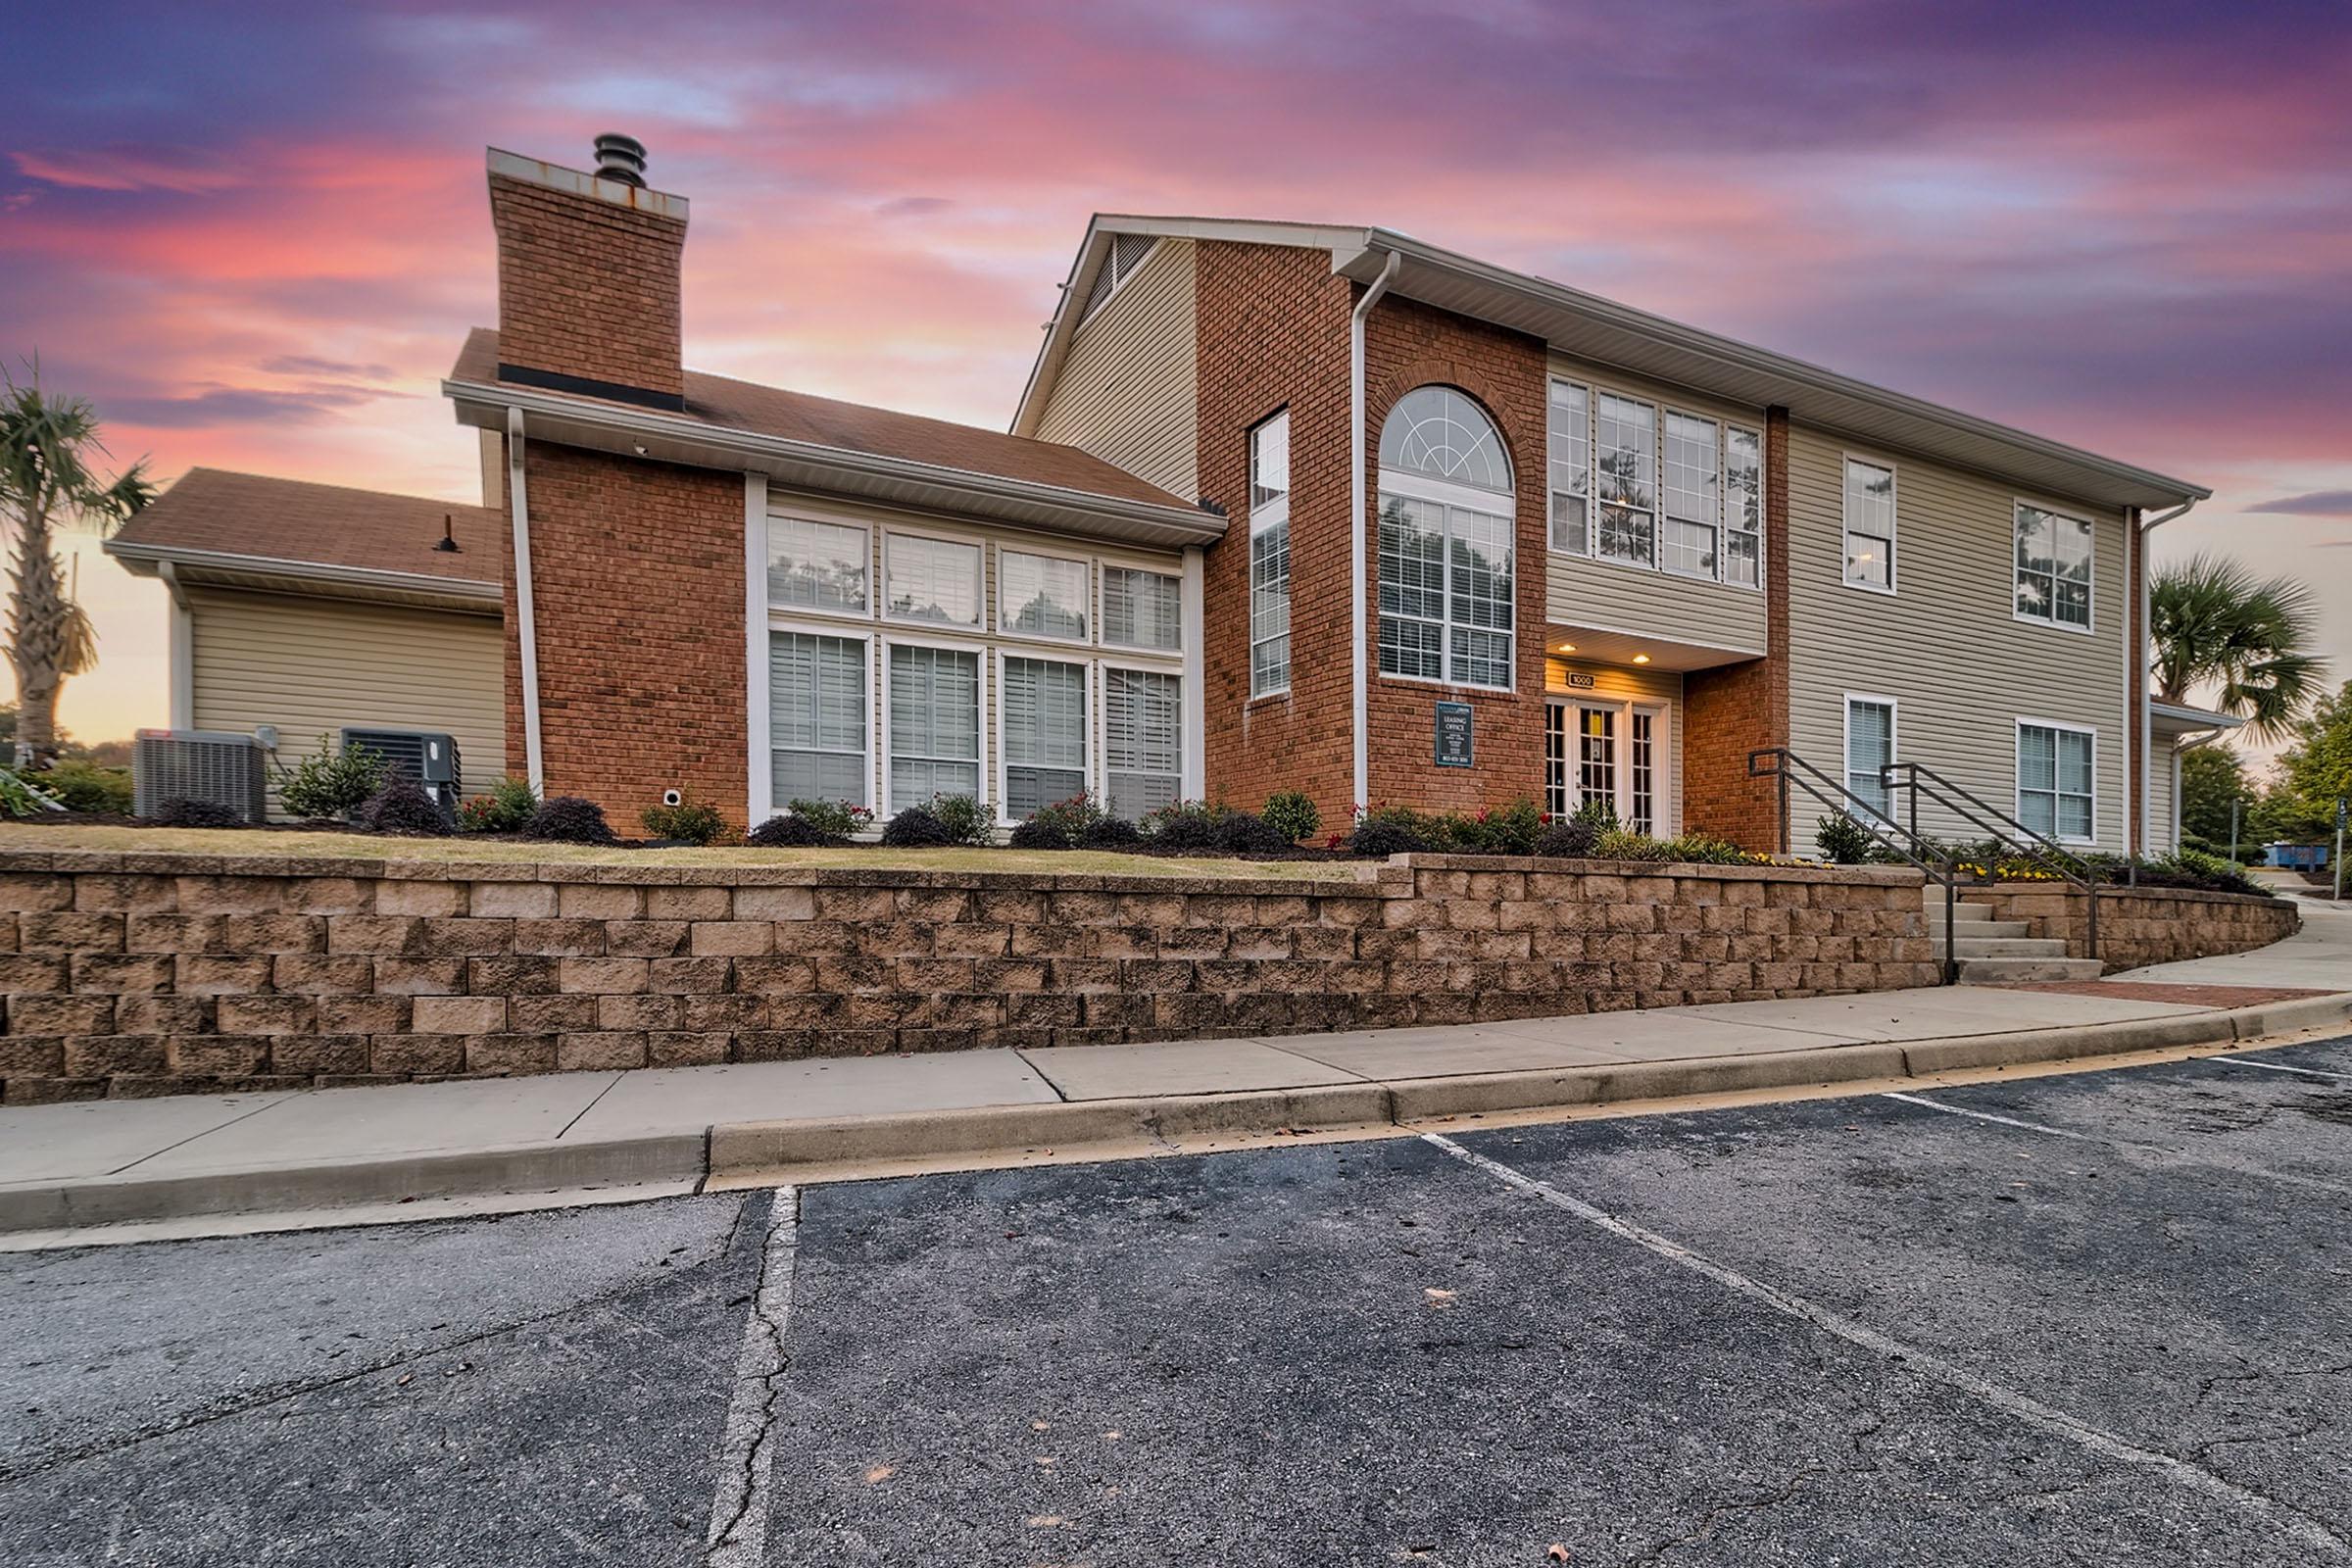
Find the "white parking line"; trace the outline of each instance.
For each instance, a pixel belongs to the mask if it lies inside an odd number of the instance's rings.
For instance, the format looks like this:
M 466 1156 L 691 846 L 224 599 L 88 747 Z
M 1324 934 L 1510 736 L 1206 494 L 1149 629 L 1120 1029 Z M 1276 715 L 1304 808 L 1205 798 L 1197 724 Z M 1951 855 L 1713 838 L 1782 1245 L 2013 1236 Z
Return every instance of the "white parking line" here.
M 1899 1092 L 1884 1092 L 1882 1097 L 1944 1113 L 2056 1137 L 2090 1142 L 2099 1142 L 2084 1134 L 1989 1113 L 1940 1103 L 1921 1097 Z
M 2232 1065 L 2338 1081 L 2352 1079 L 2352 1074 L 2329 1072 L 2224 1055 L 2213 1055 L 2196 1059 Z
M 703 1560 L 712 1568 L 759 1568 L 763 1555 L 773 1456 L 774 1405 L 784 1368 L 783 1342 L 790 1312 L 797 1247 L 798 1193 L 788 1185 L 774 1190 L 759 1283 L 747 1317 L 718 1456 L 718 1477 Z
M 2171 1454 L 2149 1449 L 1795 1295 L 1770 1286 L 1470 1150 L 1437 1133 L 1422 1133 L 1422 1139 L 1473 1168 L 1747 1298 L 1968 1395 L 2034 1428 L 2103 1456 L 2158 1471 L 2179 1484 L 2261 1515 L 2295 1539 L 2335 1558 L 2352 1558 L 2352 1544 L 2317 1520 Z

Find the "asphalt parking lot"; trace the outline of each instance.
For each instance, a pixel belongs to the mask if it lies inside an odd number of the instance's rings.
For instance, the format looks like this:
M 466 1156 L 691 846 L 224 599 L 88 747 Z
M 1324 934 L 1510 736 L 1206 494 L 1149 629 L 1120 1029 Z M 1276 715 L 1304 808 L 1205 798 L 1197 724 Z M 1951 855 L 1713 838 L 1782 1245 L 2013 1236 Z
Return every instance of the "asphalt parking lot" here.
M 2261 1067 L 2209 1061 L 1875 1097 L 1108 1164 L 946 1175 L 482 1220 L 0 1256 L 0 1559 L 13 1564 L 893 1563 L 2304 1564 L 2352 1558 L 2352 1039 L 2264 1053 Z

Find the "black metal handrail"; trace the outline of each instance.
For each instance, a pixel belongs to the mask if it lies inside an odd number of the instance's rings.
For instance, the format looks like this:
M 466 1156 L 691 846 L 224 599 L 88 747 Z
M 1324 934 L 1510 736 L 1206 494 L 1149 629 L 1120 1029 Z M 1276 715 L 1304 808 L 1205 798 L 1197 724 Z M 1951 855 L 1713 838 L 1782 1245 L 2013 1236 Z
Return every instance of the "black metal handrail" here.
M 1958 974 L 1955 940 L 1958 865 L 1955 856 L 1939 855 L 1936 843 L 1893 821 L 1880 807 L 1858 795 L 1845 784 L 1784 747 L 1752 750 L 1748 756 L 1748 776 L 1773 778 L 1777 786 L 1779 854 L 1790 855 L 1790 791 L 1792 786 L 1852 822 L 1886 850 L 1922 872 L 1928 881 L 1943 888 L 1945 911 L 1941 984 L 1955 984 Z
M 1930 800 L 1988 835 L 2004 849 L 2015 851 L 2024 858 L 2051 867 L 2069 885 L 2081 888 L 2085 894 L 2087 956 L 2098 957 L 2098 893 L 2101 879 L 2096 867 L 2085 858 L 2017 820 L 1920 761 L 1897 761 L 1883 765 L 1879 772 L 1887 789 L 1890 806 L 1896 789 L 1905 791 L 1909 833 L 1917 840 L 1918 804 L 1923 790 Z

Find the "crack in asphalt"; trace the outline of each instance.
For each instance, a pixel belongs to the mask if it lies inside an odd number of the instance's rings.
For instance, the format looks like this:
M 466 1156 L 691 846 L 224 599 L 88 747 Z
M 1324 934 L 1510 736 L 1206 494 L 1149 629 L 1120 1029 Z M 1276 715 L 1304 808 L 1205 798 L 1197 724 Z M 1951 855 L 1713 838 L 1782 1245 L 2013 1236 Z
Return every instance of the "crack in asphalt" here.
M 798 1243 L 799 1192 L 790 1186 L 774 1190 L 767 1212 L 767 1229 L 723 1430 L 718 1464 L 720 1476 L 702 1560 L 710 1568 L 758 1568 L 764 1551 L 768 1482 L 772 1473 L 776 1410 L 789 1368 L 783 1346 L 789 1321 Z

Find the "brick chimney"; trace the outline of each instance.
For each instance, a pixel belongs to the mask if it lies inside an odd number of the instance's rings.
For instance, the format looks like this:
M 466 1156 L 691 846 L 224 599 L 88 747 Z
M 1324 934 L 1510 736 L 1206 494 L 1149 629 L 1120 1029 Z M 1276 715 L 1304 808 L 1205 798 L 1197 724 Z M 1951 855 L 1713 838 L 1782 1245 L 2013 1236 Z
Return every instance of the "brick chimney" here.
M 501 379 L 674 412 L 683 408 L 680 275 L 689 206 L 685 199 L 645 188 L 645 149 L 629 137 L 608 134 L 597 139 L 598 169 L 588 173 L 491 148 L 488 154 L 488 186 L 498 246 Z

